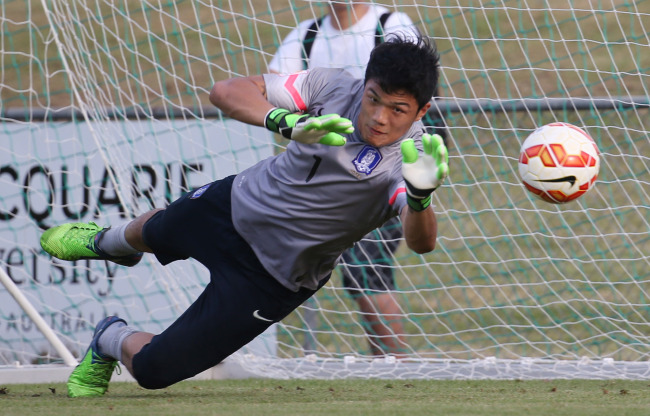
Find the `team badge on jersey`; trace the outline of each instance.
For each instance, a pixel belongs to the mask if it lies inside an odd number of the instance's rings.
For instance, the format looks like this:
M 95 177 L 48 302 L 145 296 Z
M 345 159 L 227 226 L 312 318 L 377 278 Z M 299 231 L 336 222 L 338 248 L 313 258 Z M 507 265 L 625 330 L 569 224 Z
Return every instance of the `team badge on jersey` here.
M 209 188 L 211 184 L 206 184 L 208 185 L 205 185 L 193 192 L 191 196 L 190 195 L 190 199 L 196 199 L 203 195 L 204 192 Z
M 382 156 L 378 149 L 372 146 L 366 145 L 357 155 L 353 162 L 356 170 L 360 173 L 365 173 L 366 175 L 370 175 L 380 162 L 382 160 Z

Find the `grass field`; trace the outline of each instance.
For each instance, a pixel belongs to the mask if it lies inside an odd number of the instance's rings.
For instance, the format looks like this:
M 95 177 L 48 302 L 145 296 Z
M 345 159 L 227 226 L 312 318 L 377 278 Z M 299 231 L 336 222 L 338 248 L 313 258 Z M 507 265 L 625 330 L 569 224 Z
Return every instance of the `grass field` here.
M 271 416 L 312 415 L 461 415 L 538 416 L 544 415 L 565 416 L 647 416 L 650 409 L 650 381 L 545 380 L 525 381 L 475 381 L 339 380 L 335 381 L 250 379 L 240 380 L 183 382 L 163 390 L 147 391 L 131 383 L 113 383 L 105 396 L 100 398 L 71 399 L 66 396 L 64 384 L 16 385 L 0 387 L 0 412 L 3 416 L 82 415 L 236 415 L 248 416 L 259 415 Z

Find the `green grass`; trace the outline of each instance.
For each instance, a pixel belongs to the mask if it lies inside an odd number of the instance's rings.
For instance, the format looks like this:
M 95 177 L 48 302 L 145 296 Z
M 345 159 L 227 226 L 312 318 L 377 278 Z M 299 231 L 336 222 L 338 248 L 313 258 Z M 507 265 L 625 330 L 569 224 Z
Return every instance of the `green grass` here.
M 609 415 L 646 416 L 650 407 L 650 381 L 543 380 L 517 381 L 355 380 L 292 380 L 248 379 L 250 380 L 194 381 L 183 382 L 166 389 L 151 391 L 145 390 L 132 383 L 113 383 L 105 397 L 72 399 L 66 396 L 64 383 L 0 386 L 0 413 L 5 416 L 58 415 L 195 415 L 285 415 L 473 415 L 580 416 Z

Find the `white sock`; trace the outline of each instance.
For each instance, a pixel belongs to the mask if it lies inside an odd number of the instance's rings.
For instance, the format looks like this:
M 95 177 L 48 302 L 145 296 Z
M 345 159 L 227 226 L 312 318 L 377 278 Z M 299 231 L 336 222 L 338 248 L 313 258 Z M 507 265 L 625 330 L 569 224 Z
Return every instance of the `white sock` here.
M 108 327 L 99 338 L 98 343 L 99 354 L 110 357 L 119 361 L 121 361 L 122 355 L 122 344 L 127 337 L 138 331 L 122 322 L 116 322 Z
M 127 241 L 125 236 L 125 232 L 128 222 L 115 228 L 112 228 L 104 232 L 98 243 L 99 248 L 105 253 L 111 256 L 123 256 L 138 253 L 138 250 L 134 249 Z

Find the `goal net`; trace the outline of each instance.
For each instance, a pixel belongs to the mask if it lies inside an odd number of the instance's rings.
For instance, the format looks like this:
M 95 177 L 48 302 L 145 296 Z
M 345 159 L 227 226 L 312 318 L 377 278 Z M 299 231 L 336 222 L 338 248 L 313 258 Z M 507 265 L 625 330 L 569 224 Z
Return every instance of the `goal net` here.
M 650 53 L 650 2 L 642 0 L 553 2 L 532 0 L 372 2 L 406 14 L 437 43 L 442 63 L 439 107 L 449 130 L 450 178 L 434 194 L 439 229 L 438 246 L 432 254 L 416 255 L 402 243 L 384 259 L 394 271 L 399 312 L 383 319 L 401 322 L 404 339 L 399 356 L 374 357 L 367 335 L 367 317 L 342 283 L 342 267 L 362 267 L 354 262 L 339 268 L 319 293 L 250 346 L 230 358 L 254 375 L 279 377 L 524 378 L 545 377 L 650 378 L 650 180 Z M 327 3 L 297 0 L 207 2 L 19 0 L 1 3 L 0 157 L 0 272 L 8 286 L 0 286 L 0 366 L 61 363 L 63 358 L 8 289 L 12 284 L 73 356 L 80 357 L 90 341 L 94 324 L 107 314 L 117 314 L 138 328 L 160 333 L 191 303 L 209 279 L 203 267 L 191 259 L 163 267 L 151 256 L 132 269 L 105 262 L 60 262 L 40 250 L 39 237 L 45 228 L 76 220 L 115 226 L 154 207 L 162 207 L 191 189 L 239 171 L 283 149 L 269 132 L 229 120 L 209 105 L 208 93 L 215 80 L 264 72 L 281 41 L 299 22 L 325 14 Z M 601 150 L 601 169 L 596 187 L 582 198 L 565 205 L 546 204 L 525 191 L 516 170 L 522 140 L 538 126 L 556 121 L 570 122 L 587 130 Z

